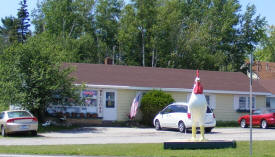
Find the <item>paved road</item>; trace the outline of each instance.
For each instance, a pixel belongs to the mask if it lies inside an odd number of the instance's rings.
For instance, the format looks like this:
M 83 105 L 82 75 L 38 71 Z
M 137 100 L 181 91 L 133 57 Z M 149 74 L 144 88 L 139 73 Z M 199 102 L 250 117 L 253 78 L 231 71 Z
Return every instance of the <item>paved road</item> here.
M 108 127 L 83 127 L 85 128 L 74 129 L 76 130 L 58 132 L 44 133 L 39 134 L 38 137 L 12 136 L 10 137 L 0 138 L 0 145 L 48 145 L 71 144 L 99 144 L 122 143 L 161 143 L 165 141 L 176 139 L 191 139 L 191 133 L 180 133 L 177 131 L 170 130 L 158 131 L 152 128 L 130 128 Z M 225 140 L 248 141 L 249 139 L 249 128 L 214 128 L 212 133 L 206 134 L 206 138 L 210 140 Z M 275 129 L 269 129 L 253 128 L 253 140 L 275 140 Z

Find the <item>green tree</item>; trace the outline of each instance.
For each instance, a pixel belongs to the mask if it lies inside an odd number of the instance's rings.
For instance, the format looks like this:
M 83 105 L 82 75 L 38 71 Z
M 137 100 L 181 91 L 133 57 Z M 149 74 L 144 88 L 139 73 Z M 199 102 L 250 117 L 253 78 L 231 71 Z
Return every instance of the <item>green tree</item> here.
M 63 55 L 59 52 L 63 49 L 57 45 L 52 40 L 48 40 L 47 36 L 42 35 L 40 36 L 32 37 L 24 44 L 20 44 L 14 45 L 5 50 L 3 54 L 0 57 L 0 88 L 1 94 L 0 99 L 1 103 L 7 106 L 11 104 L 19 104 L 35 113 L 39 117 L 41 121 L 43 121 L 45 109 L 50 103 L 54 102 L 56 98 L 53 96 L 58 95 L 62 98 L 76 98 L 73 84 L 73 78 L 69 76 L 73 69 L 60 65 L 63 59 Z
M 118 60 L 119 62 L 118 47 L 118 31 L 119 23 L 121 15 L 121 9 L 123 5 L 123 1 L 121 0 L 99 0 L 96 8 L 95 15 L 96 33 L 95 31 L 98 48 L 97 50 L 99 55 L 99 63 L 102 62 L 105 57 L 110 57 L 114 60 L 112 61 Z
M 139 32 L 136 26 L 136 15 L 134 7 L 131 5 L 126 5 L 126 6 L 122 11 L 118 34 L 119 49 L 120 57 L 120 64 L 131 65 L 141 65 L 140 58 L 141 58 L 139 48 L 139 44 L 138 40 Z
M 256 48 L 254 55 L 255 55 L 255 60 L 260 61 L 262 61 L 275 62 L 275 26 L 271 26 L 267 29 L 265 38 L 262 38 L 261 41 L 260 48 L 259 46 L 257 50 Z
M 18 31 L 19 27 L 19 20 L 17 18 L 10 16 L 11 17 L 6 17 L 3 19 L 1 19 L 2 25 L 1 27 L 0 25 L 0 34 L 5 44 L 11 45 L 9 44 L 19 41 L 19 35 Z
M 94 6 L 94 0 L 45 0 L 38 4 L 40 7 L 34 12 L 33 12 L 32 16 L 35 17 L 33 21 L 38 32 L 44 31 L 48 31 L 52 34 L 66 36 L 72 38 L 77 38 L 90 29 L 90 24 L 92 20 L 92 10 Z
M 30 33 L 30 30 L 28 29 L 30 26 L 29 21 L 30 21 L 29 17 L 29 13 L 27 9 L 27 2 L 26 0 L 22 0 L 21 2 L 20 0 L 20 4 L 21 6 L 19 10 L 18 8 L 18 12 L 17 14 L 19 22 L 19 27 L 18 31 L 20 32 L 19 41 L 23 43 L 26 41 L 28 35 L 29 37 Z

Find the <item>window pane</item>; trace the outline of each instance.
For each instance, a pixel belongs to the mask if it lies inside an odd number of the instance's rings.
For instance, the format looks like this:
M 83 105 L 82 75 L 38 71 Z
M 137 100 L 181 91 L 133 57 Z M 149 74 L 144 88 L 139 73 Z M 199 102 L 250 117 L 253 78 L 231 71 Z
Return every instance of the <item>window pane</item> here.
M 175 106 L 176 108 L 176 112 L 187 113 L 187 106 L 183 105 L 179 105 Z
M 255 97 L 252 97 L 252 107 L 254 110 L 255 106 Z M 247 108 L 249 111 L 250 107 L 250 97 L 247 97 L 248 101 L 248 106 L 247 104 L 248 108 Z
M 114 108 L 115 106 L 115 93 L 113 92 L 106 92 L 106 108 Z
M 85 106 L 95 106 L 96 108 L 97 104 L 97 91 L 93 90 L 86 90 L 82 91 L 82 98 L 83 96 Z
M 210 105 L 210 96 L 209 95 L 205 95 L 206 100 L 208 105 Z
M 22 111 L 15 111 L 11 112 L 8 112 L 8 117 L 11 118 L 15 118 L 26 117 L 30 117 L 31 116 L 28 112 Z
M 270 108 L 270 98 L 268 96 L 266 99 L 266 107 L 269 108 Z
M 242 110 L 246 110 L 246 97 L 239 97 L 239 109 Z

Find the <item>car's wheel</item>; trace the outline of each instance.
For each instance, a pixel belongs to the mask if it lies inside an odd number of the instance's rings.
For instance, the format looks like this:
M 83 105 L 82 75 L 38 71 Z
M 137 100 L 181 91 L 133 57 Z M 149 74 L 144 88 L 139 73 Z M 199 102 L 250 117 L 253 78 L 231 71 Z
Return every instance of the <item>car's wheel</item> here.
M 186 128 L 184 122 L 180 121 L 178 124 L 178 130 L 183 133 L 184 131 L 185 133 Z
M 205 132 L 208 133 L 210 133 L 211 132 L 213 128 L 205 128 Z
M 161 126 L 159 120 L 155 120 L 155 129 L 157 130 L 161 130 Z
M 266 120 L 262 120 L 261 123 L 261 127 L 264 129 L 268 128 L 268 125 Z
M 1 135 L 4 137 L 7 135 L 5 129 L 3 125 L 1 128 Z
M 240 121 L 240 125 L 242 128 L 246 128 L 247 126 L 245 119 L 243 119 Z
M 31 131 L 31 135 L 33 136 L 37 136 L 37 131 Z

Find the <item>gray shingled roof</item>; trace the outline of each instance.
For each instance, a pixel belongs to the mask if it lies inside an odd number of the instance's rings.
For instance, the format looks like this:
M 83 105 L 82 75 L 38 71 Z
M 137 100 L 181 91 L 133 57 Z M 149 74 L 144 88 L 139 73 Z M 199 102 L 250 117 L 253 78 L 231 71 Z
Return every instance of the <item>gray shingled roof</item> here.
M 163 68 L 142 67 L 134 66 L 110 65 L 101 64 L 70 63 L 66 63 L 65 66 L 70 65 L 76 67 L 76 71 L 72 74 L 77 78 L 75 83 L 79 84 L 83 83 L 95 85 L 105 85 L 124 86 L 141 87 L 164 88 L 192 89 L 196 72 L 195 70 Z M 244 92 L 249 92 L 249 81 L 248 77 L 244 74 L 240 72 L 226 72 L 212 71 L 200 70 L 200 75 L 201 81 L 205 90 L 237 91 Z M 253 86 L 253 92 L 271 93 L 264 88 L 258 83 L 254 81 Z

